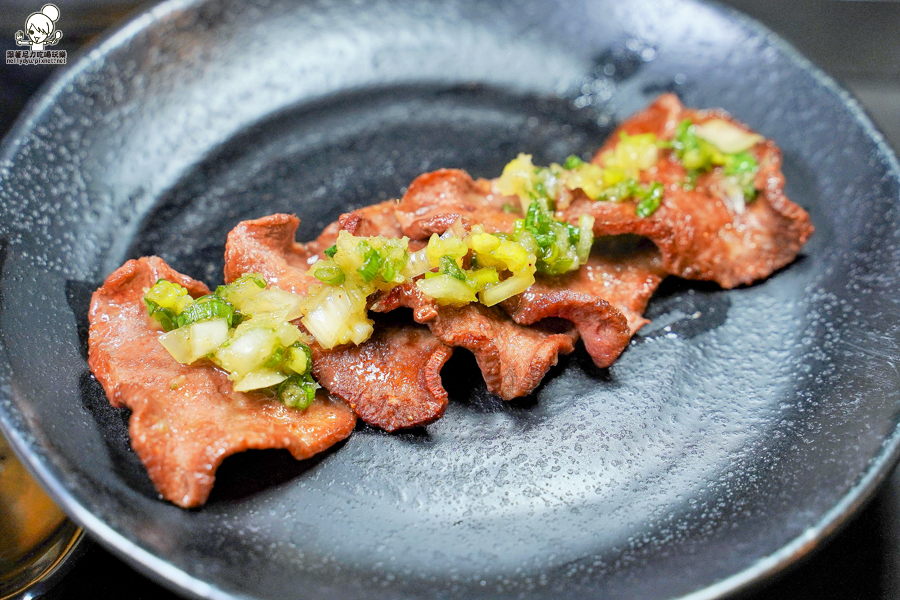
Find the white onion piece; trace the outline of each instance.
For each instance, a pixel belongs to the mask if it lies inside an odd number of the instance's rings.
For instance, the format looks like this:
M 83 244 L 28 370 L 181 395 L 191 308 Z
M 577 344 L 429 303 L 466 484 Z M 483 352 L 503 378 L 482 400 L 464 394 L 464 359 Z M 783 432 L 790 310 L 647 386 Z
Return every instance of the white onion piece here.
M 352 341 L 359 344 L 372 334 L 372 322 L 367 319 L 366 302 L 367 295 L 364 290 L 352 289 L 348 286 L 344 287 L 323 286 L 315 295 L 307 300 L 304 306 L 306 313 L 301 321 L 322 347 L 326 349 Z
M 441 237 L 444 237 L 450 235 L 455 236 L 460 238 L 464 238 L 467 234 L 465 227 L 462 221 L 462 217 L 458 217 Z
M 287 379 L 287 376 L 279 371 L 268 369 L 261 369 L 250 372 L 234 384 L 233 389 L 238 392 L 244 392 L 259 389 L 267 388 L 278 384 Z
M 279 321 L 290 321 L 302 316 L 302 306 L 304 298 L 296 294 L 276 288 L 270 288 L 263 291 L 244 302 L 241 312 L 254 316 L 270 316 Z
M 734 214 L 739 215 L 744 213 L 746 206 L 744 194 L 740 185 L 732 177 L 725 177 L 720 184 L 721 196 L 723 201 L 728 209 Z
M 190 364 L 192 354 L 190 341 L 188 336 L 188 332 L 186 328 L 179 328 L 168 332 L 159 336 L 159 340 L 162 345 L 177 362 L 184 364 Z
M 416 282 L 417 288 L 424 294 L 434 299 L 440 304 L 448 304 L 463 305 L 477 300 L 474 291 L 465 283 L 456 279 L 449 275 L 445 274 L 441 274 L 434 277 L 420 280 Z
M 191 362 L 214 352 L 222 344 L 228 339 L 229 335 L 228 321 L 224 318 L 220 318 L 191 324 L 187 329 L 191 347 Z
M 488 306 L 493 306 L 498 303 L 511 297 L 526 291 L 535 281 L 533 273 L 524 272 L 518 273 L 499 283 L 488 288 L 480 293 L 482 303 Z
M 758 134 L 749 132 L 723 119 L 713 119 L 693 126 L 697 136 L 711 143 L 723 153 L 732 154 L 745 151 L 764 140 L 764 137 Z
M 278 344 L 278 338 L 274 330 L 266 327 L 253 326 L 252 320 L 247 322 L 245 329 L 243 324 L 236 331 L 229 345 L 219 348 L 216 352 L 216 358 L 223 369 L 241 376 L 260 368 L 268 361 Z
M 409 258 L 402 274 L 406 279 L 412 279 L 421 275 L 431 270 L 432 267 L 429 265 L 426 254 L 427 248 L 423 248 L 418 251 L 409 253 Z

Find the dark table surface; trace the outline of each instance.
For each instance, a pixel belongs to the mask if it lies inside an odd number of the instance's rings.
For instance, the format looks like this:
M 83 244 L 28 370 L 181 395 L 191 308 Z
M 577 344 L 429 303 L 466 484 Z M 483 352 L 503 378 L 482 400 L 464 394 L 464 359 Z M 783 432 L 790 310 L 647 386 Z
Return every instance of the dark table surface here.
M 725 2 L 763 22 L 792 43 L 810 59 L 846 85 L 861 101 L 896 151 L 900 152 L 900 1 L 771 0 L 729 0 Z M 868 505 L 838 533 L 827 540 L 800 562 L 775 579 L 760 584 L 740 596 L 749 600 L 900 599 L 900 469 L 893 473 Z M 179 597 L 130 568 L 99 545 L 93 543 L 50 596 L 55 599 L 168 600 Z M 99 32 L 119 22 L 149 3 L 132 0 L 55 0 L 66 20 L 65 48 L 72 57 L 80 47 L 90 42 Z M 0 65 L 0 136 L 6 133 L 23 106 L 56 67 Z M 0 47 L 15 50 L 13 34 L 40 2 L 27 4 L 14 0 L 0 0 Z

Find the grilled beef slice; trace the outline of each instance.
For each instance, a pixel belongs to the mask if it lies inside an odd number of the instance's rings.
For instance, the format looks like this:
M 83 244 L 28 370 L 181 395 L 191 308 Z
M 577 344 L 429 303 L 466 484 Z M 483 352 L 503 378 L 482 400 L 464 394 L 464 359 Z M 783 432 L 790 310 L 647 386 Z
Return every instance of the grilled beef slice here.
M 345 346 L 327 350 L 314 346 L 313 375 L 328 391 L 346 400 L 366 423 L 390 431 L 427 424 L 440 417 L 446 408 L 447 394 L 440 383 L 439 372 L 453 350 L 435 339 L 426 328 L 411 324 L 376 332 L 372 338 L 359 346 Z M 299 221 L 294 215 L 276 214 L 254 220 L 241 222 L 229 233 L 226 244 L 225 279 L 230 282 L 248 272 L 259 272 L 271 283 L 285 290 L 305 295 L 311 283 L 321 283 L 306 272 L 322 251 L 333 243 L 339 227 L 329 226 L 319 239 L 305 246 L 294 241 Z
M 188 366 L 178 363 L 158 341 L 161 331 L 150 318 L 143 301 L 144 292 L 161 278 L 182 285 L 195 297 L 208 293 L 206 286 L 174 271 L 156 256 L 130 261 L 113 273 L 93 295 L 89 317 L 89 365 L 114 406 L 131 408 L 132 412 L 129 427 L 132 446 L 147 468 L 151 480 L 164 498 L 182 507 L 203 505 L 212 489 L 217 468 L 228 455 L 250 449 L 285 448 L 299 461 L 320 452 L 350 435 L 355 423 L 353 412 L 342 402 L 320 394 L 310 407 L 302 411 L 286 407 L 279 401 L 259 393 L 236 393 L 225 372 L 203 360 Z
M 754 183 L 759 191 L 757 198 L 745 206 L 733 206 L 724 192 L 722 169 L 716 169 L 700 175 L 691 190 L 683 186 L 688 173 L 670 151 L 660 151 L 655 173 L 647 175 L 662 183 L 665 189 L 661 206 L 649 217 L 640 217 L 635 214 L 636 201 L 614 202 L 593 201 L 578 193 L 561 215 L 574 224 L 582 213 L 595 217 L 594 231 L 597 236 L 627 233 L 640 235 L 651 239 L 661 251 L 666 272 L 683 278 L 716 281 L 725 289 L 762 279 L 794 260 L 802 246 L 813 231 L 808 214 L 784 195 L 784 177 L 781 171 L 781 152 L 772 141 L 764 140 L 749 150 L 760 166 Z M 593 162 L 599 162 L 601 154 L 619 144 L 621 131 L 627 134 L 654 133 L 661 139 L 670 139 L 677 125 L 686 118 L 698 124 L 717 117 L 750 131 L 722 111 L 699 111 L 683 107 L 675 95 L 666 93 L 645 110 L 625 121 L 595 156 Z

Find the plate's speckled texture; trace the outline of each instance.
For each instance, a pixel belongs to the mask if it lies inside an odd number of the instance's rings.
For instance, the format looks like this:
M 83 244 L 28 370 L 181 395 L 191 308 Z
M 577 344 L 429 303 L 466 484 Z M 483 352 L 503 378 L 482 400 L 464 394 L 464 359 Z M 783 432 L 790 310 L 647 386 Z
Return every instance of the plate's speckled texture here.
M 55 80 L 12 132 L 0 157 L 2 260 L 0 338 L 4 351 L 0 420 L 12 441 L 71 514 L 112 548 L 181 590 L 215 598 L 660 598 L 691 594 L 710 598 L 772 572 L 807 551 L 865 499 L 897 455 L 900 264 L 900 168 L 855 102 L 768 32 L 725 10 L 691 2 L 505 2 L 185 2 L 165 3 L 113 35 Z M 346 209 L 397 195 L 421 171 L 462 166 L 477 176 L 494 176 L 517 151 L 532 152 L 540 163 L 594 150 L 614 125 L 665 90 L 675 90 L 689 106 L 721 106 L 777 142 L 784 151 L 789 196 L 811 212 L 817 231 L 797 262 L 756 286 L 725 292 L 710 285 L 668 281 L 648 307 L 652 322 L 610 370 L 597 371 L 582 351 L 562 361 L 532 398 L 506 404 L 486 394 L 471 358 L 460 351 L 443 372 L 452 399 L 445 418 L 424 430 L 391 436 L 362 426 L 345 444 L 303 464 L 277 452 L 256 452 L 227 460 L 208 506 L 188 512 L 159 501 L 127 441 L 127 415 L 111 408 L 84 363 L 86 312 L 91 290 L 127 258 L 153 252 L 211 285 L 220 282 L 224 235 L 239 220 L 279 211 L 297 212 L 307 237 Z

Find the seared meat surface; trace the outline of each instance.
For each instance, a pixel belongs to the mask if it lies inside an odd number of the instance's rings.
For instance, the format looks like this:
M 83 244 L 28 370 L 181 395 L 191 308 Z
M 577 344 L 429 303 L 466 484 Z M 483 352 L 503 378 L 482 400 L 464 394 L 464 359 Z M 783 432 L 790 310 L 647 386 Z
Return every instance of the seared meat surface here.
M 421 294 L 414 284 L 404 284 L 371 306 L 375 312 L 388 312 L 402 306 L 412 309 L 415 321 L 427 325 L 440 341 L 452 347 L 461 347 L 473 352 L 489 391 L 507 400 L 527 395 L 538 385 L 548 370 L 558 362 L 558 355 L 572 353 L 577 337 L 570 327 L 557 327 L 553 330 L 524 327 L 511 320 L 503 311 L 476 303 L 460 307 L 440 305 Z M 433 229 L 434 221 L 426 214 L 425 219 L 431 224 L 422 233 L 423 239 L 410 239 L 411 250 L 422 247 L 432 232 L 442 233 L 463 213 L 468 220 L 483 217 L 500 225 L 500 220 L 513 222 L 497 202 L 485 202 L 475 183 L 464 171 L 442 170 L 419 177 L 410 187 L 400 206 L 392 202 L 383 203 L 344 215 L 338 221 L 354 235 L 383 235 L 387 237 L 398 237 L 409 233 L 401 224 L 404 219 L 403 206 L 409 206 L 409 197 L 420 195 L 434 200 L 440 208 L 422 202 L 442 223 Z M 624 333 L 624 320 L 619 326 L 618 334 Z M 617 356 L 626 343 L 627 338 L 618 349 Z
M 439 371 L 451 354 L 451 349 L 439 341 L 425 329 L 412 324 L 383 331 L 377 330 L 373 337 L 358 347 L 350 346 L 326 350 L 313 345 L 313 372 L 320 384 L 332 393 L 346 400 L 366 423 L 389 431 L 428 424 L 443 414 L 447 401 L 447 394 L 440 381 Z M 311 283 L 321 283 L 306 272 L 308 267 L 324 249 L 332 244 L 340 227 L 332 225 L 315 241 L 305 246 L 294 241 L 299 219 L 293 215 L 277 214 L 254 220 L 241 222 L 229 233 L 226 244 L 225 279 L 230 282 L 247 272 L 259 272 L 271 283 L 287 291 L 305 295 Z M 377 205 L 364 214 L 379 215 L 381 205 Z
M 450 346 L 465 348 L 474 354 L 489 391 L 507 400 L 527 395 L 536 388 L 548 370 L 558 362 L 558 357 L 573 352 L 577 335 L 572 327 L 564 325 L 553 329 L 520 326 L 498 308 L 472 303 L 460 307 L 439 305 L 421 293 L 414 284 L 405 284 L 395 288 L 371 307 L 375 312 L 388 312 L 399 307 L 412 308 L 415 321 L 427 324 L 437 338 Z
M 501 304 L 517 322 L 525 324 L 550 316 L 562 317 L 575 322 L 591 357 L 603 355 L 598 351 L 591 351 L 595 343 L 590 333 L 592 323 L 600 324 L 599 319 L 589 309 L 585 315 L 580 306 L 591 307 L 600 302 L 605 302 L 618 310 L 627 320 L 627 339 L 649 321 L 641 316 L 651 296 L 665 276 L 661 256 L 657 248 L 646 239 L 625 235 L 604 237 L 597 239 L 587 263 L 574 272 L 555 277 L 539 275 L 535 284 L 528 291 Z M 602 305 L 597 304 L 597 313 L 602 315 Z M 601 336 L 600 343 L 607 343 Z
M 299 220 L 295 215 L 275 214 L 263 218 L 239 223 L 228 235 L 225 247 L 225 259 L 224 274 L 226 283 L 230 283 L 246 273 L 254 272 L 263 275 L 267 282 L 284 290 L 305 296 L 310 286 L 321 283 L 306 271 L 315 260 L 315 254 L 311 255 L 305 247 L 295 241 L 296 230 L 299 226 Z
M 667 273 L 690 279 L 711 280 L 728 289 L 764 278 L 792 261 L 813 231 L 808 214 L 784 195 L 784 177 L 781 171 L 781 152 L 771 140 L 760 141 L 751 151 L 760 166 L 754 183 L 760 191 L 756 199 L 747 205 L 731 206 L 723 190 L 721 169 L 701 174 L 691 191 L 682 186 L 688 174 L 682 164 L 668 152 L 661 152 L 652 177 L 664 185 L 665 191 L 660 208 L 647 218 L 635 215 L 635 201 L 618 202 L 595 202 L 578 193 L 561 215 L 570 222 L 577 222 L 579 215 L 590 214 L 595 218 L 594 231 L 597 236 L 630 233 L 647 237 L 659 247 Z M 592 160 L 599 163 L 601 154 L 619 144 L 621 131 L 627 134 L 653 133 L 662 139 L 670 138 L 677 125 L 686 118 L 698 124 L 713 119 L 722 119 L 747 130 L 723 111 L 701 111 L 684 108 L 674 94 L 665 94 L 646 109 L 624 122 Z
M 440 372 L 453 350 L 430 334 L 427 328 L 413 325 L 385 325 L 378 323 L 372 337 L 362 345 L 344 347 L 329 351 L 313 346 L 313 375 L 326 389 L 347 401 L 361 419 L 388 431 L 428 424 L 443 415 L 448 399 L 440 377 Z
M 474 181 L 466 171 L 455 169 L 441 169 L 418 177 L 411 183 L 397 207 L 396 216 L 403 233 L 411 239 L 427 239 L 433 233 L 442 234 L 460 216 L 471 225 L 482 224 L 488 233 L 512 231 L 516 219 L 522 217 L 519 198 L 492 192 L 492 181 L 482 180 Z
M 609 368 L 647 320 L 642 316 L 650 298 L 666 275 L 717 282 L 725 289 L 763 279 L 792 261 L 813 231 L 807 212 L 785 197 L 780 152 L 774 143 L 754 135 L 724 112 L 687 109 L 670 93 L 622 124 L 592 160 L 601 165 L 627 136 L 652 132 L 649 155 L 627 182 L 632 191 L 613 196 L 608 187 L 589 192 L 617 167 L 611 163 L 591 179 L 572 180 L 572 175 L 599 169 L 574 159 L 541 171 L 521 156 L 504 178 L 525 160 L 524 178 L 552 173 L 553 186 L 509 187 L 506 180 L 475 180 L 462 170 L 443 169 L 416 177 L 400 201 L 387 201 L 343 214 L 306 245 L 294 240 L 300 219 L 282 213 L 240 223 L 229 233 L 225 248 L 225 281 L 231 283 L 247 273 L 260 273 L 270 285 L 306 297 L 321 283 L 308 272 L 344 230 L 356 236 L 408 237 L 410 253 L 425 247 L 433 234 L 453 233 L 429 246 L 427 265 L 421 253 L 407 263 L 402 244 L 382 240 L 342 241 L 340 253 L 320 276 L 336 285 L 304 303 L 286 294 L 313 331 L 312 306 L 340 306 L 348 290 L 363 289 L 352 308 L 364 334 L 327 339 L 328 333 L 316 333 L 324 346 L 365 338 L 369 331 L 364 302 L 374 314 L 410 308 L 414 323 L 378 316 L 373 335 L 364 343 L 325 349 L 312 343 L 312 373 L 324 388 L 347 403 L 321 392 L 306 410 L 293 409 L 263 392 L 236 393 L 226 373 L 208 361 L 236 347 L 216 341 L 217 350 L 189 366 L 178 363 L 159 341 L 159 325 L 149 317 L 143 294 L 161 278 L 183 286 L 195 298 L 210 292 L 203 284 L 174 271 L 156 256 L 130 261 L 111 275 L 93 297 L 90 311 L 89 364 L 114 406 L 131 408 L 130 432 L 133 446 L 163 497 L 182 507 L 199 506 L 208 498 L 218 466 L 227 455 L 254 448 L 284 448 L 302 460 L 349 436 L 357 415 L 369 424 L 390 431 L 429 424 L 443 415 L 449 399 L 439 374 L 456 346 L 472 351 L 489 391 L 507 400 L 531 394 L 561 355 L 572 353 L 579 336 L 597 367 Z M 704 172 L 688 173 L 676 154 L 687 157 L 685 137 L 713 120 L 747 143 L 725 157 L 691 165 Z M 589 220 L 585 219 L 579 234 L 563 223 L 537 231 L 535 214 L 576 224 L 584 214 L 593 217 L 594 244 L 587 261 Z M 287 365 L 301 333 L 291 326 L 294 337 L 259 365 Z M 508 257 L 495 263 L 479 238 L 493 239 L 495 249 L 518 245 L 518 268 Z M 724 168 L 739 156 L 747 167 L 737 196 Z M 521 201 L 497 190 L 502 189 L 549 202 L 530 205 L 524 231 Z M 639 191 L 652 185 L 654 207 L 638 206 Z M 308 378 L 309 362 L 279 375 Z M 577 270 L 554 276 L 539 274 L 525 292 L 533 271 L 560 272 L 579 265 Z M 425 273 L 420 286 L 408 280 L 440 262 L 440 273 Z M 224 308 L 254 314 L 250 308 L 218 298 Z M 478 290 L 497 306 L 468 302 Z M 497 237 L 475 234 L 459 240 L 477 224 Z M 465 294 L 441 295 L 443 289 L 464 286 Z M 376 280 L 370 265 L 392 271 Z M 463 246 L 457 254 L 440 249 L 442 244 Z M 355 251 L 360 252 L 359 262 L 339 262 Z M 568 239 L 570 255 L 553 248 Z
M 588 265 L 571 274 L 563 276 L 538 276 L 536 283 L 527 291 L 502 303 L 501 307 L 520 325 L 531 325 L 548 318 L 566 319 L 575 326 L 595 364 L 602 369 L 610 366 L 625 348 L 632 334 L 646 321 L 639 316 L 663 275 L 652 248 L 642 248 L 632 256 L 627 243 L 612 253 L 599 249 L 593 253 Z M 403 225 L 403 233 L 410 236 L 442 233 L 460 216 L 466 222 L 483 224 L 488 232 L 512 232 L 515 220 L 522 215 L 514 212 L 519 203 L 518 199 L 495 193 L 491 181 L 475 181 L 464 171 L 445 169 L 423 175 L 416 179 L 405 194 L 397 210 L 397 218 Z
M 132 412 L 129 425 L 132 447 L 146 466 L 151 479 L 162 496 L 181 507 L 199 506 L 205 502 L 213 486 L 216 470 L 227 456 L 250 449 L 285 448 L 299 461 L 320 452 L 350 435 L 355 425 L 355 414 L 342 402 L 320 394 L 310 407 L 302 411 L 289 408 L 276 399 L 257 393 L 236 393 L 225 372 L 204 361 L 189 366 L 178 363 L 157 340 L 161 332 L 148 315 L 143 299 L 145 290 L 162 278 L 182 285 L 195 297 L 209 292 L 204 285 L 171 269 L 158 257 L 130 261 L 113 273 L 93 295 L 89 317 L 89 365 L 114 406 L 131 408 Z

